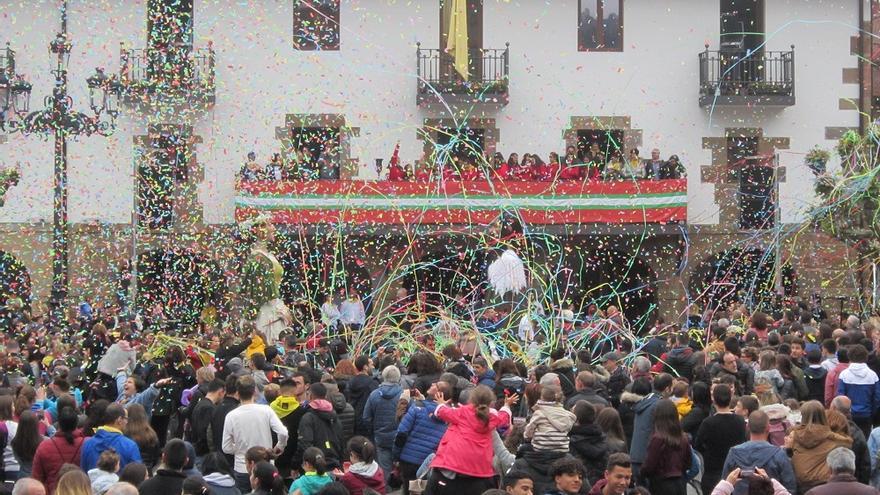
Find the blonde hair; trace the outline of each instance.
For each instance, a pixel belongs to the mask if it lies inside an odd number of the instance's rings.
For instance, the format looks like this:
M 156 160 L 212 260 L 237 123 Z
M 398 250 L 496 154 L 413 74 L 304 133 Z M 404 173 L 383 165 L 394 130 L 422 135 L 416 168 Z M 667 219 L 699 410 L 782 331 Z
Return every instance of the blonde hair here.
M 88 476 L 82 470 L 71 470 L 60 477 L 56 486 L 55 495 L 92 495 L 91 484 Z

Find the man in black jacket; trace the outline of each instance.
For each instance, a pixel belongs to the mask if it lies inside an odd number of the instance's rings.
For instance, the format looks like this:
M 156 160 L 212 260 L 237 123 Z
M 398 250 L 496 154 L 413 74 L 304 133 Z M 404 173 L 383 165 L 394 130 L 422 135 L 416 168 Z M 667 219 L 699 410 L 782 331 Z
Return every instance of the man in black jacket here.
M 601 407 L 605 407 L 609 405 L 607 400 L 600 396 L 594 389 L 595 381 L 595 375 L 589 371 L 581 371 L 577 376 L 575 383 L 576 392 L 567 399 L 565 403 L 565 409 L 571 410 L 578 401 L 585 401 L 595 406 Z
M 357 373 L 349 382 L 345 391 L 346 399 L 354 407 L 355 413 L 355 435 L 369 436 L 368 426 L 362 419 L 364 410 L 368 399 L 372 391 L 378 388 L 378 383 L 372 376 L 373 365 L 371 359 L 367 356 L 359 356 L 355 361 L 355 366 Z
M 211 451 L 222 452 L 222 439 L 225 419 L 229 412 L 238 407 L 240 403 L 237 391 L 238 377 L 235 375 L 229 375 L 225 381 L 225 395 L 222 400 L 214 409 L 210 425 L 211 430 L 210 435 L 212 440 L 210 446 Z M 234 455 L 224 454 L 230 466 L 234 464 Z
M 226 391 L 224 382 L 216 378 L 205 385 L 205 397 L 201 399 L 192 411 L 190 420 L 191 426 L 191 439 L 196 455 L 195 464 L 198 470 L 202 468 L 202 458 L 212 451 L 211 441 L 213 440 L 210 429 L 215 411 L 217 407 L 225 397 Z
M 143 482 L 139 487 L 139 495 L 163 495 L 178 494 L 182 492 L 182 488 L 183 482 L 186 478 L 183 469 L 188 460 L 186 443 L 179 439 L 172 439 L 166 445 L 163 451 L 162 458 L 162 466 L 153 477 Z

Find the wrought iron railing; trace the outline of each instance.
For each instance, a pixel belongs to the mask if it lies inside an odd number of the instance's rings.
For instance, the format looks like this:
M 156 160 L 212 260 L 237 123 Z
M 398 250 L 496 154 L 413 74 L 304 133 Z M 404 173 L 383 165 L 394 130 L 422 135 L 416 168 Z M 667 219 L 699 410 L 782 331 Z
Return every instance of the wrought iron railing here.
M 700 88 L 701 96 L 794 96 L 795 86 L 794 47 L 792 44 L 790 51 L 770 51 L 749 53 L 744 51 L 710 51 L 707 44 L 705 51 L 699 54 Z
M 0 72 L 5 72 L 7 76 L 10 80 L 15 73 L 15 52 L 10 47 L 9 43 L 7 42 L 5 49 L 0 49 Z
M 179 90 L 189 91 L 196 90 L 204 90 L 213 91 L 215 74 L 215 54 L 210 42 L 207 48 L 192 49 L 182 46 L 169 49 L 137 48 L 127 49 L 123 47 L 121 51 L 121 67 L 120 74 L 122 83 L 128 87 L 139 86 L 146 89 Z
M 417 62 L 418 90 L 420 94 L 439 93 L 458 93 L 479 95 L 504 93 L 508 92 L 509 74 L 509 42 L 504 49 L 469 48 L 469 77 L 466 82 L 455 69 L 453 56 L 440 49 L 424 49 L 417 42 Z

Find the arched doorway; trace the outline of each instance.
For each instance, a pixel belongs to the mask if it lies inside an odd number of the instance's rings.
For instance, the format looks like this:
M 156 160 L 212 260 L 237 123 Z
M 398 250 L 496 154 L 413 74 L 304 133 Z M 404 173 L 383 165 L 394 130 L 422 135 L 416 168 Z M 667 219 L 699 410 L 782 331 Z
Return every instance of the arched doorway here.
M 165 319 L 171 327 L 179 325 L 192 325 L 199 321 L 202 311 L 208 303 L 218 304 L 225 294 L 225 282 L 217 273 L 222 273 L 214 261 L 189 249 L 178 248 L 165 250 L 159 249 L 148 251 L 140 254 L 137 267 L 138 279 L 138 305 L 150 316 L 160 306 Z
M 733 248 L 710 256 L 703 260 L 694 271 L 689 280 L 689 289 L 693 302 L 703 309 L 724 307 L 733 302 L 745 303 L 749 308 L 756 308 L 767 303 L 771 303 L 776 295 L 775 286 L 775 256 L 773 252 L 754 248 Z M 786 262 L 782 267 L 782 278 L 784 294 L 789 295 L 796 293 L 794 268 Z
M 29 273 L 23 263 L 12 255 L 0 250 L 0 330 L 9 331 L 15 312 L 14 308 L 20 306 L 24 308 L 29 308 L 31 300 L 31 281 Z
M 366 260 L 369 255 L 367 247 L 353 244 L 347 245 L 339 245 L 330 240 L 322 243 L 320 239 L 303 238 L 292 232 L 278 232 L 275 244 L 277 257 L 284 268 L 284 275 L 281 288 L 282 298 L 286 303 L 297 306 L 299 311 L 310 313 L 312 318 L 318 318 L 318 310 L 327 293 L 340 300 L 351 290 L 355 290 L 363 301 L 369 314 L 374 278 L 368 270 Z
M 485 299 L 487 290 L 486 273 L 490 255 L 485 249 L 473 249 L 466 239 L 457 239 L 443 238 L 438 247 L 433 247 L 426 253 L 418 257 L 417 261 L 405 269 L 402 279 L 402 286 L 407 289 L 411 297 L 420 297 L 424 299 L 429 308 L 451 308 L 461 301 L 471 306 L 475 305 L 479 306 Z
M 628 320 L 636 332 L 650 324 L 657 305 L 656 294 L 657 274 L 642 258 L 600 244 L 597 248 L 576 251 L 573 261 L 569 261 L 567 269 L 560 270 L 557 281 L 559 285 L 558 294 L 566 298 L 560 302 L 573 304 L 576 312 L 583 315 L 592 303 L 599 308 L 604 309 L 612 305 L 618 307 Z

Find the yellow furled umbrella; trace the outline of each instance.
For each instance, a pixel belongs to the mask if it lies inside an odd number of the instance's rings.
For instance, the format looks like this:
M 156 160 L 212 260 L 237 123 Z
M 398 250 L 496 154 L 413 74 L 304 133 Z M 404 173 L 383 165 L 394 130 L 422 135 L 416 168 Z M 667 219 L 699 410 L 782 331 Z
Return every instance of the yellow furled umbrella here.
M 447 42 L 446 51 L 454 55 L 454 67 L 466 82 L 469 78 L 468 34 L 467 23 L 467 0 L 447 0 L 452 2 L 452 10 L 448 26 L 449 30 L 447 34 Z

